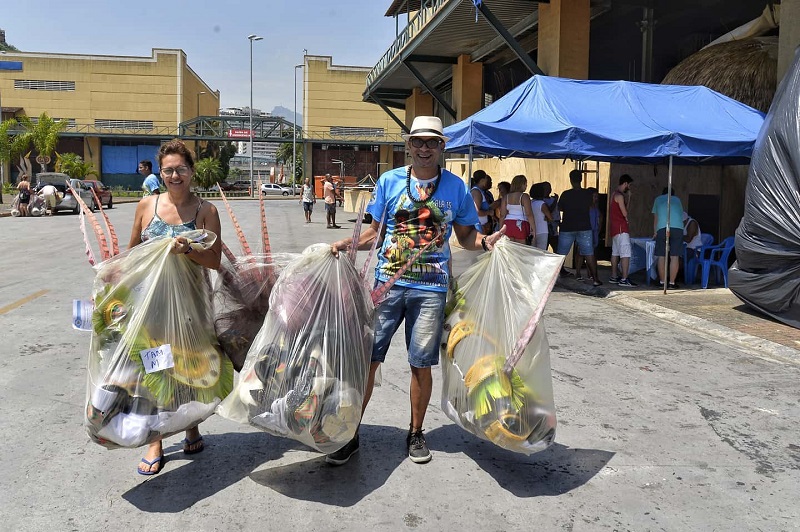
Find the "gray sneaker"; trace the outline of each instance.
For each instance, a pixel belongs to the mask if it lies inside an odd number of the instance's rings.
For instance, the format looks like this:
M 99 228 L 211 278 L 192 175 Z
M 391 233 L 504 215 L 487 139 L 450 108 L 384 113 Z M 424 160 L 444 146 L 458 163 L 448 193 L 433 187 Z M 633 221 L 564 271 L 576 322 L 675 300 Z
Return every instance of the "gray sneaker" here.
M 411 460 L 416 463 L 426 463 L 430 461 L 432 457 L 421 429 L 413 432 L 409 431 L 407 438 L 408 453 Z
M 326 463 L 337 466 L 346 464 L 353 454 L 357 453 L 359 449 L 359 437 L 357 432 L 356 435 L 343 447 L 337 451 L 326 456 Z

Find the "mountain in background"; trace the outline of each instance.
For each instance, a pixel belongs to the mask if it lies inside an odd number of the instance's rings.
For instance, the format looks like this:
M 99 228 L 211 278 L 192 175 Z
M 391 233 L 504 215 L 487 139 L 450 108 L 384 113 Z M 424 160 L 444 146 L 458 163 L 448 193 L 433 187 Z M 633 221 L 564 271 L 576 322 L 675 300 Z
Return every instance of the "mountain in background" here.
M 293 119 L 293 111 L 281 106 L 277 106 L 273 108 L 270 114 L 274 116 L 279 116 L 285 119 L 291 123 Z M 297 126 L 302 128 L 303 118 L 302 113 L 297 112 Z

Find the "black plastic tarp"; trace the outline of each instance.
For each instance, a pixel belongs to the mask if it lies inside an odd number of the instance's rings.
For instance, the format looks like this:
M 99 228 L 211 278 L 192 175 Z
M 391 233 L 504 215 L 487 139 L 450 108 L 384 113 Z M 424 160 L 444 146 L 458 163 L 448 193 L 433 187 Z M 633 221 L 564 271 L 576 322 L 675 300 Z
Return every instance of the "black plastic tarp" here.
M 800 327 L 800 51 L 798 51 L 792 66 L 782 81 L 756 142 L 749 171 L 746 191 L 744 216 L 736 232 L 736 261 L 729 271 L 729 288 L 745 303 L 760 311 L 796 328 Z

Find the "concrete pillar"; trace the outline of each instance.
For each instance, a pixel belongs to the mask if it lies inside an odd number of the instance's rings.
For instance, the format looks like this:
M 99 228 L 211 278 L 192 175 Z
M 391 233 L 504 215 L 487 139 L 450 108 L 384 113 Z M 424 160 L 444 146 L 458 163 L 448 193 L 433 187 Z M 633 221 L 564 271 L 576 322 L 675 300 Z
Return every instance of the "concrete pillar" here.
M 537 64 L 547 75 L 578 79 L 589 79 L 590 0 L 551 0 L 550 4 L 538 3 L 538 51 Z
M 410 128 L 414 118 L 417 116 L 429 116 L 433 115 L 433 98 L 429 93 L 423 92 L 421 88 L 417 87 L 413 87 L 412 95 L 406 99 L 405 114 L 405 125 Z
M 99 137 L 84 137 L 84 162 L 90 162 L 94 165 L 94 169 L 98 171 L 102 176 L 101 155 L 101 143 Z
M 452 85 L 452 106 L 457 113 L 456 121 L 463 120 L 482 109 L 483 99 L 483 63 L 471 63 L 469 55 L 461 55 L 453 68 Z
M 800 44 L 800 0 L 782 0 L 780 8 L 779 51 L 778 57 L 777 76 L 778 84 L 782 79 L 791 66 L 794 59 L 796 49 Z

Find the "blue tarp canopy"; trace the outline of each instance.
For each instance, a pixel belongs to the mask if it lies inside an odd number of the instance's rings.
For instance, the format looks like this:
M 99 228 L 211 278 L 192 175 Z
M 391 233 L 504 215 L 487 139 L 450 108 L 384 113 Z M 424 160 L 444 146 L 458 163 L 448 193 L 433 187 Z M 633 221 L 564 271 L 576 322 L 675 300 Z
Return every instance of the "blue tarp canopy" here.
M 764 120 L 761 112 L 705 87 L 664 85 L 619 81 L 588 81 L 536 75 L 494 103 L 464 120 L 445 129 L 444 134 L 449 137 L 446 150 L 451 153 L 468 153 L 471 146 L 475 155 L 541 158 L 568 158 L 630 163 L 665 163 L 671 155 L 677 163 L 748 164 L 755 141 Z

